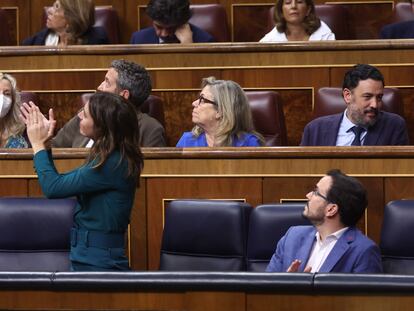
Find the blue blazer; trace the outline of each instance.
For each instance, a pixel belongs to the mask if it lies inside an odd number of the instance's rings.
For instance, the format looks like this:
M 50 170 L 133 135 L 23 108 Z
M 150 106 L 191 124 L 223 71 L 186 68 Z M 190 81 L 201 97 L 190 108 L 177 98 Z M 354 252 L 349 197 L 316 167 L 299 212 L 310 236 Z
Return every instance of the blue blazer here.
M 373 126 L 369 128 L 364 141 L 364 145 L 409 145 L 409 140 L 405 120 L 397 114 L 381 111 L 379 114 L 377 122 Z M 339 129 L 344 113 L 340 113 L 334 115 L 324 116 L 316 119 L 307 124 L 302 137 L 301 146 L 335 146 Z
M 380 251 L 377 245 L 354 227 L 350 227 L 339 239 L 318 272 L 323 273 L 332 272 L 341 273 L 382 273 L 382 265 Z M 315 240 L 316 229 L 312 226 L 294 226 L 289 229 L 285 235 L 278 243 L 274 254 L 266 270 L 268 272 L 286 272 L 291 263 L 296 259 L 302 260 L 298 271 L 303 272 L 310 256 L 313 244 Z
M 411 21 L 407 21 L 390 24 L 383 27 L 380 32 L 380 38 L 383 39 L 405 39 L 414 38 L 414 20 L 409 20 Z
M 208 147 L 206 136 L 204 132 L 197 137 L 196 137 L 190 132 L 184 132 L 182 136 L 178 142 L 176 147 L 186 148 L 184 147 Z M 253 134 L 247 133 L 239 139 L 235 136 L 233 139 L 233 147 L 246 147 L 251 146 L 255 147 L 257 146 L 261 146 L 260 140 Z
M 159 38 L 156 34 L 155 30 L 153 26 L 134 32 L 132 35 L 130 41 L 131 44 L 159 44 Z M 190 23 L 189 24 L 193 34 L 193 42 L 198 43 L 215 42 L 216 40 L 207 32 Z
M 84 41 L 83 45 L 93 45 L 110 44 L 110 43 L 105 30 L 103 27 L 91 27 L 83 36 Z M 22 45 L 45 45 L 45 43 L 47 36 L 51 30 L 49 28 L 45 28 L 33 36 L 23 40 Z

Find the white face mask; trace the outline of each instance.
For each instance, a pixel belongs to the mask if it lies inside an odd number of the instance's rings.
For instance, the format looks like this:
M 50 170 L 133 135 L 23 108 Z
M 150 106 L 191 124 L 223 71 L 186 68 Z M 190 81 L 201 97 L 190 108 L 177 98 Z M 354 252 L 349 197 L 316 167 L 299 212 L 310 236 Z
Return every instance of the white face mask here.
M 9 111 L 11 107 L 12 103 L 12 101 L 10 97 L 8 96 L 3 95 L 5 94 L 0 94 L 0 118 L 3 118 Z

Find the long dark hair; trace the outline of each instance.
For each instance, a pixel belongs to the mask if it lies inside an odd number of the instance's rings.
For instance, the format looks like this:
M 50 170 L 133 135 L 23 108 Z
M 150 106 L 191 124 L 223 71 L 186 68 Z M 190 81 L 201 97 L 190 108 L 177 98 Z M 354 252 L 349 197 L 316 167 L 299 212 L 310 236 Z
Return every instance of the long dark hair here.
M 128 177 L 139 177 L 143 166 L 143 156 L 139 147 L 139 130 L 137 113 L 132 104 L 119 95 L 105 92 L 99 92 L 90 97 L 89 104 L 89 111 L 94 123 L 94 136 L 95 142 L 91 150 L 87 161 L 95 161 L 94 169 L 101 167 L 108 157 L 110 153 L 116 150 L 120 152 L 121 156 L 120 163 L 126 159 L 128 164 Z

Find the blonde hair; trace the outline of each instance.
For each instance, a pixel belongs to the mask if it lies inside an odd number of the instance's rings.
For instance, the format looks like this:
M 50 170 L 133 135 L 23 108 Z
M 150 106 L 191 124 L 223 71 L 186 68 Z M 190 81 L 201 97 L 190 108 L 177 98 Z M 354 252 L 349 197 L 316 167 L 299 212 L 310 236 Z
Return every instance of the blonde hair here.
M 69 41 L 70 44 L 83 44 L 83 36 L 88 29 L 94 25 L 95 21 L 95 6 L 93 0 L 59 0 L 64 13 L 64 16 L 68 23 L 68 27 L 67 31 L 71 37 Z
M 249 102 L 243 90 L 236 82 L 229 80 L 216 80 L 215 77 L 210 77 L 202 79 L 202 88 L 209 86 L 214 100 L 217 104 L 217 109 L 221 117 L 215 135 L 215 146 L 232 146 L 234 137 L 235 135 L 239 140 L 244 135 L 248 133 L 254 134 L 259 140 L 262 145 L 264 141 L 262 136 L 254 130 L 253 122 Z M 205 131 L 200 126 L 196 125 L 192 131 L 193 135 L 197 137 Z
M 14 77 L 8 74 L 0 72 L 0 80 L 4 80 L 8 81 L 11 85 L 11 94 L 12 106 L 10 110 L 0 121 L 0 132 L 2 136 L 6 131 L 7 137 L 14 136 L 24 133 L 25 126 L 19 117 L 20 113 L 21 100 L 20 99 L 20 93 L 18 92 L 17 85 L 16 81 Z

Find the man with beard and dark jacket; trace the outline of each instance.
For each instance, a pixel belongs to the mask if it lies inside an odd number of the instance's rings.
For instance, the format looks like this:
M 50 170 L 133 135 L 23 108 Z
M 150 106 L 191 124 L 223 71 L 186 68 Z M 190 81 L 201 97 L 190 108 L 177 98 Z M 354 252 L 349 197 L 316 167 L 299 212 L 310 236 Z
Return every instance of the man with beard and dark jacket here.
M 396 114 L 382 111 L 382 99 L 384 91 L 384 79 L 382 74 L 376 67 L 365 64 L 358 64 L 346 73 L 343 82 L 343 97 L 347 107 L 343 113 L 320 117 L 307 124 L 302 137 L 301 146 L 350 146 L 373 145 L 409 145 L 409 140 L 405 120 L 400 116 Z

